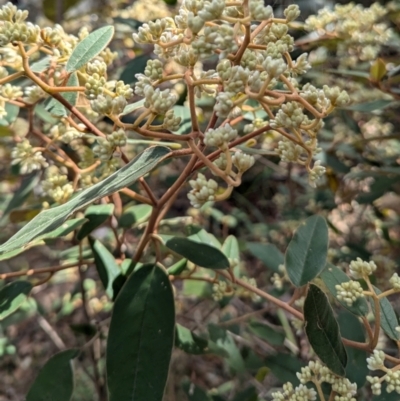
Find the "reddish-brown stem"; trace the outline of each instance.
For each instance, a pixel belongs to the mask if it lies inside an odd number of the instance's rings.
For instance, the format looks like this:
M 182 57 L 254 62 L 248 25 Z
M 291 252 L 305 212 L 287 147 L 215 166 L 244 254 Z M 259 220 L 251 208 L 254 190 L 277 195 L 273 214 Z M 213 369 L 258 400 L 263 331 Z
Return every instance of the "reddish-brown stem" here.
M 77 263 L 71 263 L 73 264 L 68 264 L 49 267 L 44 268 L 32 269 L 22 270 L 22 271 L 6 273 L 0 274 L 0 278 L 1 280 L 5 280 L 11 278 L 25 276 L 30 276 L 38 274 L 49 273 L 54 273 L 58 271 L 70 268 L 79 266 L 79 264 Z M 79 263 L 84 264 L 92 264 L 94 260 L 83 260 Z
M 139 182 L 147 194 L 151 201 L 153 205 L 157 205 L 157 200 L 153 192 L 143 177 L 139 177 Z
M 128 188 L 125 188 L 120 191 L 121 192 L 131 198 L 141 203 L 152 205 L 152 201 L 149 199 L 143 196 Z

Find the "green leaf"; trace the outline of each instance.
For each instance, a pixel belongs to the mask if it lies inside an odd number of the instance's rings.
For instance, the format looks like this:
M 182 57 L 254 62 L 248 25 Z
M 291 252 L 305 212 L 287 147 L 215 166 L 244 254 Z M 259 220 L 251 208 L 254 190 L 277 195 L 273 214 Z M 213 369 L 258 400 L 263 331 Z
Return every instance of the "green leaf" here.
M 34 113 L 35 117 L 38 117 L 43 121 L 50 124 L 55 125 L 58 123 L 58 119 L 51 115 L 46 109 L 43 103 L 38 103 L 34 108 Z
M 126 25 L 135 30 L 136 30 L 141 26 L 143 25 L 143 22 L 135 19 L 130 18 L 114 17 L 114 22 Z
M 335 373 L 344 377 L 347 361 L 347 355 L 341 339 L 338 323 L 336 321 L 331 307 L 326 296 L 320 288 L 311 284 L 308 291 L 304 306 L 305 330 L 310 344 L 317 355 L 326 366 Z
M 18 232 L 5 243 L 0 246 L 0 255 L 25 246 L 30 242 L 38 237 L 47 233 L 57 228 L 74 212 L 105 196 L 109 196 L 123 188 L 132 184 L 138 179 L 150 171 L 166 157 L 169 152 L 168 148 L 156 146 L 147 149 L 122 168 L 102 181 L 80 192 L 68 202 L 62 205 L 43 211 L 29 222 Z
M 381 317 L 380 325 L 383 331 L 392 339 L 396 341 L 400 341 L 400 333 L 395 330 L 395 329 L 399 324 L 397 317 L 392 305 L 386 297 L 380 299 L 380 319 Z M 370 303 L 375 317 L 376 313 L 374 302 L 371 298 Z M 378 288 L 374 286 L 375 293 L 379 295 L 381 292 Z
M 86 221 L 86 218 L 82 217 L 78 218 L 72 219 L 66 221 L 60 226 L 56 229 L 48 233 L 43 236 L 39 237 L 41 239 L 45 239 L 45 240 L 57 238 L 65 236 L 79 227 Z
M 287 382 L 291 382 L 295 386 L 299 384 L 299 380 L 295 374 L 300 371 L 305 365 L 298 357 L 288 354 L 280 353 L 276 353 L 278 354 L 269 356 L 265 360 L 265 364 L 278 379 L 283 383 Z
M 191 117 L 190 110 L 188 107 L 180 105 L 175 105 L 173 108 L 174 114 L 176 117 L 180 117 L 181 119 L 180 125 L 178 129 L 178 130 L 172 132 L 178 135 L 182 135 L 190 133 L 192 129 L 192 122 Z
M 114 204 L 104 204 L 102 205 L 92 205 L 87 208 L 85 212 L 85 217 L 88 221 L 84 223 L 77 235 L 77 240 L 80 241 L 93 231 L 93 230 L 97 228 L 107 221 L 113 213 L 114 209 Z
M 122 228 L 130 228 L 135 225 L 140 224 L 147 221 L 150 216 L 152 211 L 152 206 L 145 204 L 139 204 L 126 208 L 119 219 L 119 226 Z
M 49 359 L 40 371 L 36 379 L 27 394 L 26 401 L 48 401 L 52 400 L 63 401 L 69 401 L 72 396 L 74 384 L 73 379 L 73 374 L 71 360 L 79 354 L 78 350 L 71 349 L 58 353 Z
M 171 266 L 167 269 L 169 275 L 180 275 L 185 269 L 187 265 L 187 259 L 183 258 Z
M 380 100 L 376 100 L 369 102 L 356 104 L 349 106 L 343 108 L 345 109 L 354 111 L 365 112 L 369 112 L 386 108 L 396 103 L 392 100 L 386 100 L 382 99 Z
M 36 174 L 32 174 L 23 178 L 20 185 L 18 189 L 14 192 L 12 197 L 6 206 L 2 206 L 3 210 L 3 213 L 0 219 L 0 224 L 4 222 L 11 211 L 21 206 L 32 192 L 33 188 L 38 184 L 39 180 L 39 176 Z
M 366 381 L 366 377 L 368 374 L 367 360 L 368 354 L 366 351 L 347 346 L 345 347 L 348 357 L 348 362 L 346 368 L 346 376 L 352 383 L 356 383 L 358 388 L 363 387 Z M 359 319 L 359 318 L 345 310 L 341 310 L 338 315 L 338 322 L 342 336 L 350 340 L 362 343 L 365 342 L 365 337 L 364 328 Z
M 330 292 L 341 305 L 352 313 L 359 316 L 366 316 L 369 310 L 367 302 L 364 298 L 360 298 L 350 306 L 345 302 L 337 299 L 337 291 L 335 287 L 337 285 L 350 281 L 350 278 L 341 270 L 332 264 L 328 263 L 323 271 L 321 272 L 320 277 Z
M 247 250 L 255 257 L 261 261 L 266 267 L 277 273 L 279 272 L 279 266 L 284 264 L 284 256 L 275 245 L 271 244 L 267 244 L 254 242 L 247 242 L 246 245 Z
M 217 238 L 212 234 L 203 229 L 200 229 L 200 230 L 194 233 L 189 235 L 188 238 L 193 241 L 208 245 L 218 249 L 222 248 L 221 247 L 221 245 Z
M 178 324 L 176 324 L 175 339 L 175 346 L 190 354 L 203 354 L 209 352 L 208 347 L 208 341 L 205 339 L 200 337 L 185 327 Z
M 230 267 L 229 261 L 225 255 L 218 249 L 212 246 L 205 244 L 193 241 L 187 238 L 174 237 L 168 240 L 167 240 L 165 245 L 170 249 L 180 255 L 197 265 L 202 267 L 214 269 L 225 269 Z
M 108 250 L 100 241 L 89 238 L 90 245 L 92 249 L 93 254 L 97 271 L 108 296 L 110 299 L 114 299 L 113 283 L 116 278 L 122 273 L 116 262 L 114 257 Z
M 328 248 L 328 227 L 324 218 L 317 215 L 308 218 L 296 231 L 286 251 L 285 258 L 285 266 L 289 277 L 293 284 L 298 287 L 305 285 L 316 277 L 325 267 Z
M 245 368 L 245 364 L 242 356 L 230 332 L 216 325 L 211 324 L 207 326 L 209 331 L 210 340 L 215 343 L 217 347 L 223 350 L 226 355 L 226 360 L 229 366 L 234 372 L 239 373 L 244 372 Z
M 240 260 L 240 256 L 239 245 L 238 241 L 236 237 L 232 235 L 229 235 L 225 240 L 222 246 L 222 250 L 225 255 L 230 259 L 234 259 L 238 261 Z
M 135 83 L 138 79 L 134 76 L 139 73 L 144 73 L 145 68 L 147 64 L 147 62 L 151 57 L 147 54 L 143 54 L 145 55 L 138 56 L 131 60 L 126 64 L 125 68 L 122 72 L 119 79 L 122 80 L 126 84 L 131 84 Z
M 5 106 L 5 110 L 7 114 L 4 117 L 0 118 L 0 126 L 8 126 L 14 122 L 17 118 L 19 114 L 20 108 L 20 107 L 10 103 L 6 102 Z
M 7 252 L 0 255 L 0 261 L 3 260 L 9 259 L 17 255 L 30 248 L 35 246 L 42 245 L 51 241 L 52 239 L 64 236 L 68 234 L 73 231 L 85 222 L 87 220 L 84 218 L 75 218 L 77 219 L 72 219 L 64 223 L 57 229 L 41 236 L 32 242 L 28 243 L 24 248 L 20 248 Z
M 24 281 L 16 281 L 10 283 L 6 285 L 0 289 L 0 321 L 2 320 L 14 312 L 25 302 L 28 297 L 32 287 L 31 283 Z
M 45 109 L 51 114 L 56 116 L 63 117 L 67 116 L 69 112 L 59 101 L 52 97 Z M 71 106 L 75 106 L 78 96 L 78 92 L 66 92 L 60 94 Z M 67 82 L 66 86 L 73 87 L 78 86 L 79 84 L 78 78 L 76 73 L 72 73 Z
M 249 331 L 256 335 L 258 337 L 266 341 L 270 344 L 276 346 L 283 345 L 285 338 L 285 334 L 283 331 L 279 331 L 272 327 L 263 323 L 255 321 L 252 321 L 248 326 Z
M 139 400 L 156 401 L 162 401 L 174 340 L 175 324 L 174 297 L 170 282 L 165 272 L 157 266 L 151 265 L 146 265 L 133 272 L 118 295 L 115 303 L 110 326 L 107 345 L 107 357 L 106 361 L 109 396 L 109 401 L 135 401 Z
M 369 73 L 364 71 L 353 70 L 335 69 L 328 69 L 327 72 L 336 74 L 341 75 L 368 79 L 369 77 Z
M 37 73 L 41 73 L 47 69 L 50 65 L 51 58 L 48 56 L 46 56 L 41 59 L 37 61 L 30 65 L 30 68 L 32 72 Z
M 129 104 L 126 106 L 121 114 L 122 116 L 125 115 L 129 114 L 138 109 L 144 107 L 145 99 L 142 99 L 132 104 Z
M 86 64 L 92 59 L 97 56 L 100 52 L 104 50 L 105 48 L 111 40 L 114 34 L 114 26 L 106 26 L 92 32 L 85 38 L 76 46 L 68 60 L 65 68 L 67 72 L 71 73 L 77 70 Z

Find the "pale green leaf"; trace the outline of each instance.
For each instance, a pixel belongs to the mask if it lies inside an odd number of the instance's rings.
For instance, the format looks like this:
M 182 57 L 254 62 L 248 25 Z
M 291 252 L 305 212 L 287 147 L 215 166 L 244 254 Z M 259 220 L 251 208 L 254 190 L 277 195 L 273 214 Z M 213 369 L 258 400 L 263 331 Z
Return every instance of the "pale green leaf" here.
M 46 110 L 52 115 L 60 117 L 64 117 L 68 115 L 68 111 L 59 101 L 54 98 L 52 98 L 46 106 Z M 75 106 L 78 96 L 78 92 L 65 92 L 60 94 L 71 106 Z M 67 82 L 66 86 L 70 87 L 74 87 L 79 85 L 77 74 L 73 73 L 69 78 Z
M 83 190 L 76 196 L 66 203 L 62 205 L 43 211 L 29 222 L 18 232 L 5 243 L 0 246 L 0 258 L 3 253 L 12 251 L 18 248 L 23 247 L 38 237 L 58 228 L 70 215 L 97 200 L 110 195 L 133 183 L 138 179 L 150 171 L 162 161 L 165 159 L 169 152 L 168 148 L 156 146 L 147 149 L 122 168 L 102 181 L 90 187 Z
M 95 57 L 102 51 L 104 50 L 111 40 L 114 34 L 114 26 L 106 26 L 96 30 L 91 33 L 78 44 L 73 51 L 68 60 L 65 68 L 67 72 L 73 72 L 77 70 L 83 66 Z

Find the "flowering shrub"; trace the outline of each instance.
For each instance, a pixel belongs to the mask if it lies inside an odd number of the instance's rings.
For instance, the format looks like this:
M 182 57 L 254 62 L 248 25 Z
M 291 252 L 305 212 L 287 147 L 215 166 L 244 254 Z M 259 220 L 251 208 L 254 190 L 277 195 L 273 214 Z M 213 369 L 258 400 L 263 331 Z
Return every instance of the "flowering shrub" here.
M 78 271 L 71 281 L 80 283 L 80 292 L 63 299 L 60 314 L 69 314 L 81 307 L 93 338 L 68 348 L 42 315 L 39 322 L 61 351 L 48 360 L 29 389 L 26 400 L 42 399 L 43 394 L 58 399 L 61 389 L 68 401 L 74 392 L 70 361 L 87 352 L 92 363 L 90 373 L 100 401 L 163 399 L 174 346 L 190 354 L 218 354 L 240 379 L 230 387 L 239 391 L 249 376 L 253 385 L 234 399 L 313 400 L 352 401 L 371 394 L 392 393 L 400 393 L 399 358 L 385 342 L 400 343 L 400 325 L 388 297 L 400 292 L 400 280 L 385 252 L 350 252 L 345 227 L 341 227 L 340 218 L 350 200 L 356 213 L 360 204 L 373 204 L 357 216 L 359 228 L 373 221 L 374 201 L 390 190 L 396 191 L 398 142 L 382 111 L 399 97 L 392 80 L 397 67 L 377 56 L 397 35 L 383 20 L 388 10 L 376 4 L 367 9 L 353 4 L 325 9 L 301 23 L 299 6 L 290 4 L 279 16 L 261 0 L 184 0 L 175 11 L 139 2 L 126 10 L 113 10 L 115 24 L 79 29 L 74 36 L 59 25 L 44 28 L 27 21 L 28 13 L 7 2 L 0 10 L 0 122 L 9 137 L 7 148 L 12 174 L 23 176 L 20 187 L 4 209 L 1 223 L 7 223 L 7 236 L 0 247 L 0 260 L 8 266 L 46 245 L 47 259 L 58 265 L 3 270 L 0 276 L 6 282 L 0 290 L 0 320 L 10 319 L 35 298 L 36 290 L 54 284 L 62 271 Z M 218 207 L 238 195 L 262 162 L 279 173 L 289 171 L 287 186 L 276 191 L 274 201 L 282 216 L 295 205 L 295 189 L 308 200 L 296 217 L 282 218 L 275 226 L 259 225 L 239 210 L 224 214 Z M 277 316 L 278 327 L 253 320 L 238 335 L 232 326 L 261 313 L 257 310 L 216 322 L 213 316 L 207 329 L 188 329 L 176 319 L 183 312 L 182 295 L 204 297 L 224 308 L 238 301 Z M 264 263 L 274 288 L 266 288 L 240 256 L 244 249 Z M 181 384 L 189 399 L 227 399 L 216 388 L 207 393 L 192 380 Z M 316 202 L 309 194 L 320 194 L 324 185 L 336 207 Z M 260 338 L 275 346 L 278 353 L 263 360 Z M 116 80 L 119 60 L 132 50 L 137 53 Z M 209 215 L 223 227 L 218 234 L 202 229 Z M 15 210 L 26 201 L 31 191 L 36 207 L 18 215 Z M 285 385 L 272 391 L 265 366 Z M 328 79 L 317 67 L 329 62 L 329 53 L 335 61 Z M 293 31 L 300 26 L 312 34 L 295 40 Z M 140 10 L 150 13 L 146 22 L 132 19 Z M 360 132 L 369 146 L 356 153 Z M 395 142 L 392 148 L 382 146 L 380 134 Z M 339 75 L 361 77 L 364 81 L 345 82 Z M 382 185 L 367 180 L 388 173 Z M 297 372 L 288 376 L 277 368 L 281 357 L 283 369 Z M 296 363 L 295 354 L 308 361 L 308 366 Z M 358 229 L 353 238 L 361 238 L 369 230 Z M 178 203 L 193 206 L 182 214 Z M 381 371 L 380 376 L 369 376 L 367 370 Z M 381 111 L 367 120 L 363 113 Z M 345 329 L 348 321 L 355 327 L 354 333 Z M 378 238 L 368 238 L 379 251 Z M 338 319 L 330 304 L 341 309 Z M 199 291 L 186 283 L 204 285 Z M 368 71 L 356 69 L 364 62 Z M 111 320 L 103 316 L 112 308 Z M 351 172 L 351 160 L 359 161 Z M 248 228 L 244 235 L 239 220 Z M 365 80 L 375 87 L 366 89 Z M 256 338 L 254 346 L 246 337 Z M 96 280 L 104 287 L 96 290 Z M 280 352 L 286 347 L 292 354 Z

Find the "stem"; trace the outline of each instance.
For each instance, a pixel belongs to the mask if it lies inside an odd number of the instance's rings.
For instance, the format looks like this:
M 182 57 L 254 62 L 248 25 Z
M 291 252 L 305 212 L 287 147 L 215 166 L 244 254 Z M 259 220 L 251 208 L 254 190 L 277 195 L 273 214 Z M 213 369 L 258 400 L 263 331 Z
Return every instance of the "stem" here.
M 379 299 L 373 288 L 369 279 L 369 277 L 364 277 L 365 280 L 369 289 L 372 293 L 373 303 L 374 301 L 375 323 L 374 332 L 372 340 L 370 341 L 370 345 L 371 349 L 375 349 L 378 343 L 380 330 L 381 316 L 380 304 Z
M 305 320 L 303 314 L 297 310 L 286 303 L 263 291 L 238 278 L 235 278 L 235 284 L 236 284 L 250 291 L 271 302 L 290 313 L 297 318 L 301 320 Z M 232 281 L 231 277 L 228 272 L 222 271 L 218 271 L 218 273 L 228 280 Z
M 316 380 L 314 381 L 315 380 L 311 381 L 315 384 L 320 401 L 325 401 L 325 397 L 323 392 L 321 386 L 320 382 Z
M 16 79 L 21 77 L 25 75 L 25 72 L 23 71 L 19 71 L 21 72 L 14 73 L 5 77 L 1 79 L 0 80 L 0 85 L 3 85 Z
M 141 203 L 152 205 L 152 201 L 149 199 L 143 196 L 128 188 L 125 188 L 120 191 L 120 192 Z
M 139 177 L 139 182 L 142 186 L 145 191 L 149 197 L 153 205 L 157 205 L 157 199 L 156 199 L 154 194 L 149 186 L 143 177 Z
M 191 117 L 192 129 L 193 132 L 200 132 L 199 124 L 198 122 L 195 103 L 195 98 L 193 82 L 192 75 L 194 70 L 190 69 L 186 71 L 185 76 L 185 80 L 187 84 L 189 105 Z
M 74 267 L 78 267 L 81 264 L 85 264 L 89 265 L 95 262 L 92 260 L 83 260 L 78 263 L 74 263 L 54 266 L 50 267 L 33 269 L 29 269 L 20 271 L 0 274 L 0 279 L 5 280 L 11 278 L 25 276 L 30 276 L 38 274 L 49 273 L 54 273 L 58 271 Z
M 188 143 L 194 153 L 203 163 L 206 166 L 218 176 L 224 180 L 229 186 L 237 186 L 237 183 L 223 171 L 220 169 L 207 158 L 197 146 L 194 142 L 193 140 L 192 140 L 188 142 Z

